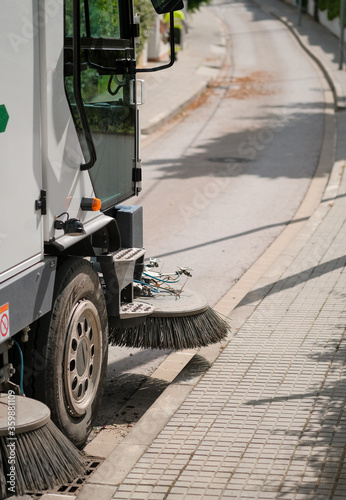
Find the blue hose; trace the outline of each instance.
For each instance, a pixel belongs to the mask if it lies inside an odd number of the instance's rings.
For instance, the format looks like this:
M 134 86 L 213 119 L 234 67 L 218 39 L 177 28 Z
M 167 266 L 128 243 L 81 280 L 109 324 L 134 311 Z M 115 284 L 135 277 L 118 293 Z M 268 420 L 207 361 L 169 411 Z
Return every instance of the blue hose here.
M 22 350 L 17 341 L 15 339 L 14 342 L 17 347 L 19 351 L 21 363 L 20 376 L 20 390 L 22 395 L 24 396 L 23 380 L 24 376 L 24 362 Z

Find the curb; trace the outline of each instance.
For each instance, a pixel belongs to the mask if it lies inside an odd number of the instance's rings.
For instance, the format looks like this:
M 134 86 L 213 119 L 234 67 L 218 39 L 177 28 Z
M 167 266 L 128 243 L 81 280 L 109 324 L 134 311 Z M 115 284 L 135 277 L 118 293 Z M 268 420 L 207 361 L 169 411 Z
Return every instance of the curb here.
M 162 127 L 168 123 L 173 120 L 182 112 L 194 101 L 200 97 L 205 91 L 210 83 L 214 79 L 211 79 L 207 84 L 203 84 L 200 89 L 199 89 L 183 103 L 181 104 L 173 110 L 163 117 L 158 119 L 157 121 L 150 125 L 145 128 L 141 128 L 141 134 L 145 136 L 149 135 L 157 131 Z
M 333 94 L 335 111 L 345 108 L 338 106 L 338 95 L 335 84 L 331 75 L 328 69 L 318 58 L 312 49 L 308 48 L 307 44 L 304 44 L 299 33 L 291 21 L 290 21 L 284 17 L 278 15 L 274 12 L 271 11 L 270 13 L 287 27 L 294 36 L 300 45 L 307 53 L 311 58 L 318 66 L 322 72 L 328 83 L 330 87 Z
M 285 25 L 287 29 L 291 32 L 299 44 L 317 65 L 321 70 L 331 89 L 333 94 L 335 111 L 344 110 L 346 106 L 341 106 L 337 103 L 341 98 L 338 91 L 338 84 L 334 80 L 330 68 L 323 63 L 318 57 L 313 49 L 303 42 L 302 37 L 298 30 L 295 26 L 293 22 L 288 19 L 284 16 L 282 16 L 275 11 L 270 8 L 266 9 L 261 4 L 258 0 L 252 0 L 253 3 L 261 10 L 271 15 Z M 306 13 L 305 16 L 310 16 Z

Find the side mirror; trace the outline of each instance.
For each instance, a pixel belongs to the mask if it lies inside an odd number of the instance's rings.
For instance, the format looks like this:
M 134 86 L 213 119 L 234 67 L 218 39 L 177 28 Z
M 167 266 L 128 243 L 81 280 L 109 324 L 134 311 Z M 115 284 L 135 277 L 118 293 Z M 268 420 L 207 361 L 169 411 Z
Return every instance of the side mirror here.
M 184 6 L 183 0 L 151 0 L 153 6 L 155 10 L 158 14 L 162 14 L 172 12 L 177 10 L 181 10 L 185 7 Z
M 170 67 L 174 64 L 175 60 L 175 49 L 174 26 L 174 15 L 172 10 L 170 13 L 170 62 L 167 64 L 151 68 L 136 68 L 136 73 L 143 72 L 153 72 L 169 68 Z M 163 0 L 150 0 L 154 3 L 154 1 L 159 2 Z M 172 3 L 176 0 L 169 0 L 170 2 L 171 3 Z M 180 5 L 180 0 L 178 1 L 179 5 Z

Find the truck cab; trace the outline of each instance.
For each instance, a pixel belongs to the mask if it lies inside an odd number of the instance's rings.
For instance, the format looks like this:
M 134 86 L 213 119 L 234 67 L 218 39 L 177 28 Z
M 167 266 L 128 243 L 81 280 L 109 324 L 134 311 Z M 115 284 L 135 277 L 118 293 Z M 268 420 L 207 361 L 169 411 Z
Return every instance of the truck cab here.
M 107 363 L 108 331 L 121 322 L 139 321 L 153 311 L 147 306 L 133 305 L 133 277 L 143 266 L 141 207 L 122 204 L 141 190 L 140 132 L 138 106 L 141 102 L 141 82 L 137 81 L 136 42 L 140 34 L 140 25 L 131 0 L 5 0 L 0 21 L 0 58 L 3 74 L 0 90 L 0 150 L 3 217 L 0 222 L 0 391 L 10 388 L 45 402 L 51 410 L 52 419 L 76 445 L 82 446 L 91 430 L 101 398 Z M 180 9 L 183 3 L 176 0 L 152 0 L 153 7 L 159 14 Z

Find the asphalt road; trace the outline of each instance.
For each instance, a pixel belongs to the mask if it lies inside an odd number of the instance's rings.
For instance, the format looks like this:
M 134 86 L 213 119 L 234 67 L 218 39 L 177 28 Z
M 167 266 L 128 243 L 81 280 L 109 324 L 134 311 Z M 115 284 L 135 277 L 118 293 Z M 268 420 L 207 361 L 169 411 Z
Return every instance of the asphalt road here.
M 280 22 L 263 13 L 250 2 L 220 2 L 214 3 L 216 13 L 228 24 L 231 41 L 231 65 L 225 76 L 215 83 L 207 101 L 157 141 L 143 149 L 145 189 L 137 201 L 144 209 L 144 244 L 148 257 L 160 257 L 167 271 L 179 266 L 191 266 L 194 270 L 191 286 L 205 294 L 211 304 L 215 304 L 265 250 L 293 216 L 302 200 L 315 170 L 320 151 L 324 122 L 324 100 L 319 74 L 313 64 L 288 31 Z
M 285 27 L 279 22 L 261 11 L 251 2 L 225 2 L 215 1 L 213 9 L 227 24 L 231 43 L 230 66 L 208 92 L 205 101 L 180 121 L 142 149 L 143 167 L 145 180 L 143 194 L 134 201 L 144 207 L 144 243 L 147 257 L 160 257 L 164 272 L 187 266 L 193 268 L 193 276 L 188 285 L 203 293 L 213 306 L 269 246 L 295 214 L 307 190 L 318 161 L 324 128 L 324 99 L 319 72 Z M 133 408 L 130 417 L 119 410 L 166 356 L 165 352 L 145 351 L 111 348 L 107 383 L 103 405 L 98 423 L 100 425 L 135 421 L 141 414 Z

